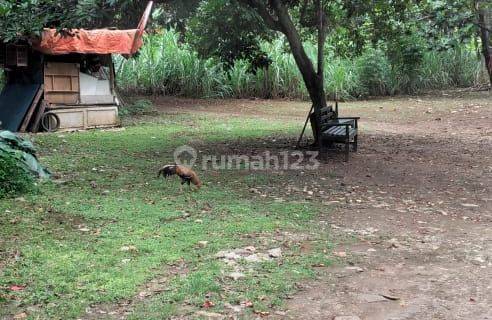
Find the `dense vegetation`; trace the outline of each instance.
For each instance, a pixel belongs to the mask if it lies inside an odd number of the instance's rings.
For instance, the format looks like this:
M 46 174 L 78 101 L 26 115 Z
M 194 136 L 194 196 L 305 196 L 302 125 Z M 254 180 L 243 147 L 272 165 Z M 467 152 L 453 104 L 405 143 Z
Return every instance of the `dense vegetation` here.
M 260 49 L 266 53 L 271 62 L 270 68 L 252 71 L 252 62 L 246 59 L 238 59 L 230 67 L 215 58 L 203 58 L 188 44 L 180 42 L 180 34 L 173 30 L 146 37 L 146 43 L 138 57 L 128 60 L 118 57 L 116 61 L 118 76 L 118 84 L 123 91 L 144 94 L 159 94 L 194 97 L 227 97 L 298 98 L 307 99 L 307 92 L 296 64 L 282 38 L 260 42 Z M 369 96 L 413 93 L 425 90 L 472 86 L 485 81 L 486 72 L 476 52 L 469 46 L 463 45 L 440 51 L 419 48 L 423 56 L 412 69 L 391 59 L 389 53 L 382 49 L 366 48 L 359 56 L 353 57 L 335 56 L 328 47 L 324 65 L 326 78 L 325 87 L 329 97 L 336 92 L 341 98 L 350 99 Z M 313 43 L 307 42 L 305 46 L 310 56 L 314 56 L 317 50 Z
M 34 180 L 32 176 L 20 167 L 18 163 L 18 159 L 6 153 L 7 154 L 0 154 L 0 199 L 5 197 L 10 196 L 16 195 L 28 192 L 33 190 Z
M 272 97 L 311 98 L 317 108 L 324 104 L 325 97 L 336 92 L 344 98 L 417 92 L 421 90 L 473 85 L 481 81 L 480 68 L 486 69 L 492 82 L 492 54 L 490 49 L 492 21 L 491 1 L 481 0 L 372 1 L 272 0 L 170 0 L 156 2 L 149 31 L 158 35 L 150 36 L 140 57 L 127 62 L 119 60 L 118 74 L 122 88 L 137 92 L 170 94 L 199 97 Z M 73 0 L 62 2 L 47 0 L 32 0 L 26 1 L 0 0 L 0 36 L 4 41 L 37 37 L 44 26 L 62 29 L 74 27 L 94 28 L 103 26 L 134 27 L 147 1 L 119 0 Z

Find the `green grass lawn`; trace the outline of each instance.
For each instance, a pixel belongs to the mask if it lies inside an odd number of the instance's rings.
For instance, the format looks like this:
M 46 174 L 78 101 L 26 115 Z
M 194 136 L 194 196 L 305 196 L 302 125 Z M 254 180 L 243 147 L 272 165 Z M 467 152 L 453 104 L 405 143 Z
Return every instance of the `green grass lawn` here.
M 240 118 L 218 119 L 211 116 L 176 115 L 136 120 L 121 131 L 94 131 L 75 133 L 38 135 L 34 138 L 40 152 L 41 161 L 60 177 L 56 183 L 42 183 L 35 194 L 25 195 L 23 199 L 0 199 L 0 319 L 24 312 L 32 319 L 69 319 L 84 318 L 87 306 L 108 305 L 136 297 L 150 280 L 165 277 L 165 289 L 133 303 L 132 319 L 161 319 L 178 314 L 193 314 L 208 299 L 216 305 L 206 310 L 212 312 L 226 312 L 225 305 L 249 301 L 254 304 L 245 313 L 282 309 L 283 300 L 296 289 L 296 282 L 314 276 L 313 265 L 329 264 L 329 235 L 320 232 L 316 220 L 317 215 L 327 212 L 327 208 L 318 203 L 295 196 L 276 203 L 271 197 L 258 197 L 249 190 L 263 185 L 275 186 L 296 178 L 288 172 L 283 174 L 242 171 L 198 171 L 205 185 L 199 192 L 180 191 L 178 179 L 164 180 L 155 178 L 160 165 L 172 162 L 174 148 L 189 143 L 206 152 L 213 152 L 216 145 L 265 145 L 257 138 L 297 135 L 300 123 Z M 245 277 L 235 281 L 226 277 L 231 268 L 214 256 L 218 251 L 244 247 L 253 246 L 260 250 L 282 247 L 283 258 L 245 266 Z M 308 235 L 312 249 L 307 252 L 301 249 L 301 241 L 289 239 L 289 235 Z M 13 291 L 12 285 L 26 286 L 23 290 Z M 184 266 L 182 272 L 170 272 L 179 265 Z M 208 245 L 198 245 L 200 241 L 208 241 Z

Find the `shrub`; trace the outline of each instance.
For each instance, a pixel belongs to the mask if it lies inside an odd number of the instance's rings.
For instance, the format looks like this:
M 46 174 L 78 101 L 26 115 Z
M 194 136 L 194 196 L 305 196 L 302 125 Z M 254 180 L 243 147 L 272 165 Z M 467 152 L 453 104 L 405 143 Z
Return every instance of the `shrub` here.
M 147 115 L 153 114 L 157 113 L 152 102 L 146 99 L 140 99 L 135 101 L 120 108 L 119 112 L 120 116 L 130 116 Z
M 385 53 L 381 49 L 368 48 L 356 61 L 359 74 L 359 79 L 363 89 L 363 93 L 367 95 L 382 95 L 393 94 L 395 89 L 391 84 L 391 71 L 392 67 Z
M 34 188 L 34 179 L 32 175 L 18 165 L 18 160 L 12 156 L 7 153 L 0 155 L 0 198 L 11 196 L 28 192 L 32 191 Z

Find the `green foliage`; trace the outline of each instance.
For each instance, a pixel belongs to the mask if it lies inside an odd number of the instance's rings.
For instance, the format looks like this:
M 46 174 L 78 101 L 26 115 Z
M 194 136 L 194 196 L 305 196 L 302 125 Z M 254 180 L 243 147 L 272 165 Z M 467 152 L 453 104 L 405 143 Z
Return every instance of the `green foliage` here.
M 52 27 L 60 29 L 67 28 L 92 28 L 114 26 L 131 27 L 136 27 L 139 19 L 146 5 L 146 1 L 124 0 L 68 0 L 64 1 L 46 0 L 25 0 L 21 1 L 11 0 L 0 0 L 0 38 L 7 42 L 23 37 L 39 36 L 44 27 Z
M 282 38 L 260 42 L 260 50 L 267 53 L 271 63 L 269 69 L 259 69 L 253 74 L 251 62 L 243 59 L 237 60 L 227 70 L 217 59 L 203 59 L 188 45 L 179 42 L 179 34 L 171 30 L 162 34 L 148 36 L 145 41 L 145 45 L 138 57 L 127 60 L 117 57 L 118 84 L 126 91 L 142 94 L 160 94 L 193 97 L 227 97 L 246 98 L 250 97 L 307 99 L 308 97 L 302 78 L 293 57 Z M 412 93 L 424 90 L 472 86 L 480 81 L 480 72 L 483 68 L 474 51 L 463 47 L 441 51 L 427 51 L 417 42 L 413 43 L 410 37 L 404 39 L 388 53 L 384 48 L 375 49 L 369 46 L 358 58 L 343 58 L 327 54 L 325 64 L 325 87 L 329 98 L 336 93 L 343 99 L 351 99 L 368 96 L 392 95 L 399 93 Z M 316 53 L 316 45 L 307 41 L 304 45 L 308 54 L 313 58 Z
M 6 81 L 5 74 L 3 69 L 0 69 L 0 92 L 1 92 L 4 86 Z
M 151 101 L 150 101 L 146 99 L 139 99 L 129 104 L 119 108 L 119 115 L 122 116 L 132 116 L 147 115 L 151 115 L 156 113 L 156 111 Z
M 0 198 L 21 194 L 33 191 L 34 187 L 34 180 L 32 175 L 26 171 L 23 167 L 19 166 L 19 160 L 9 153 L 0 153 Z
M 477 33 L 475 14 L 475 5 L 481 2 L 486 3 L 480 0 L 476 1 L 466 0 L 441 0 L 439 1 L 423 1 L 419 7 L 419 15 L 421 23 L 419 25 L 420 31 L 428 40 L 428 45 L 433 48 L 441 50 L 457 47 L 474 39 Z
M 358 58 L 356 63 L 358 68 L 360 82 L 366 94 L 371 95 L 385 95 L 394 93 L 391 87 L 388 86 L 391 78 L 391 64 L 385 53 L 380 49 L 369 48 Z
M 259 41 L 261 37 L 265 37 L 269 34 L 268 30 L 259 16 L 253 11 L 245 7 L 240 5 L 234 0 L 210 0 L 208 1 L 203 1 L 197 11 L 196 15 L 189 21 L 187 37 L 188 43 L 203 57 L 215 57 L 221 60 L 228 66 L 232 65 L 235 60 L 242 59 L 246 59 L 251 61 L 260 54 Z

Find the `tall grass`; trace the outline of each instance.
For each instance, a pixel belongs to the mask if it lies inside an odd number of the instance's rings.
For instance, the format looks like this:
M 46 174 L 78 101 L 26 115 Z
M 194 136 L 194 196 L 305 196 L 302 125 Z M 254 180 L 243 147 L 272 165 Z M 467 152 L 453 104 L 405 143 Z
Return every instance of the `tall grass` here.
M 150 36 L 146 38 L 146 43 L 136 58 L 126 60 L 121 57 L 116 57 L 116 67 L 119 86 L 126 90 L 140 93 L 174 95 L 195 97 L 230 96 L 227 81 L 227 75 L 221 64 L 211 59 L 200 59 L 197 53 L 178 41 L 179 35 L 174 32 L 167 32 L 161 35 Z
M 145 94 L 160 94 L 191 97 L 225 97 L 246 98 L 250 97 L 307 99 L 308 95 L 293 56 L 288 51 L 282 38 L 262 43 L 260 48 L 267 53 L 272 62 L 268 69 L 261 69 L 253 73 L 250 63 L 244 60 L 238 60 L 231 68 L 227 69 L 215 59 L 203 59 L 187 44 L 180 43 L 178 34 L 172 30 L 161 34 L 148 36 L 144 46 L 137 57 L 127 60 L 120 57 L 115 58 L 118 83 L 120 88 L 127 92 Z M 474 52 L 461 48 L 443 52 L 425 51 L 422 62 L 412 74 L 407 74 L 392 64 L 384 51 L 368 48 L 361 56 L 351 59 L 327 55 L 325 63 L 325 85 L 328 97 L 335 94 L 344 99 L 355 99 L 360 97 L 388 95 L 403 93 L 414 93 L 426 90 L 473 86 L 482 81 L 482 65 Z M 308 56 L 314 58 L 316 53 L 315 44 L 305 43 Z

